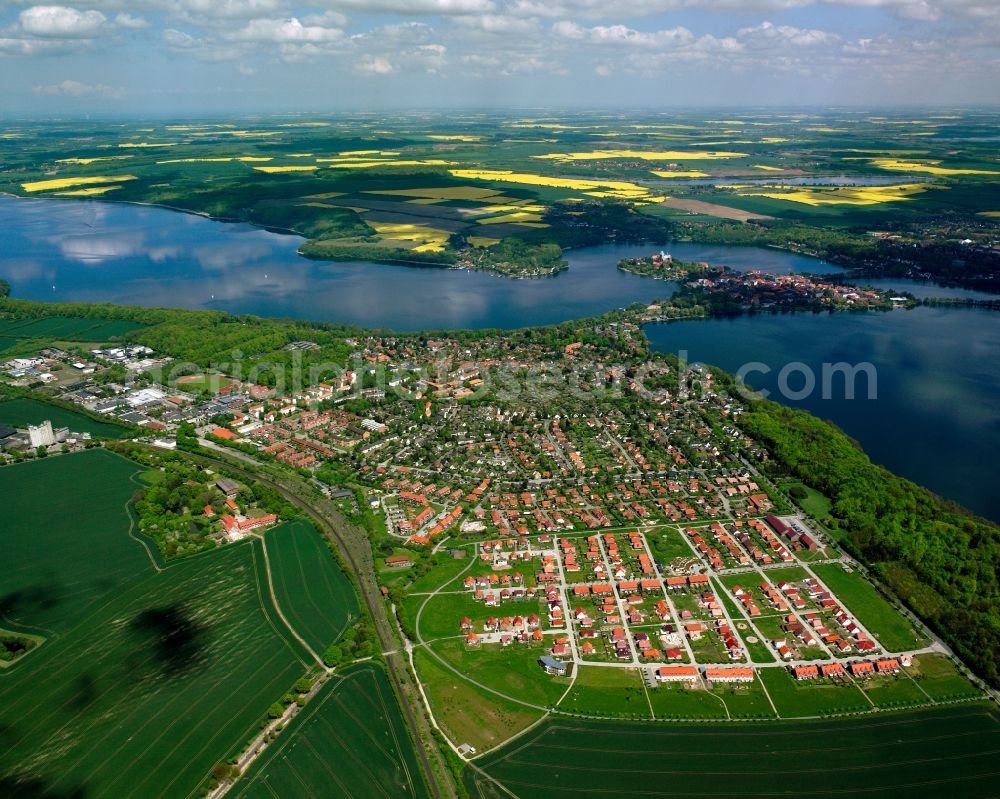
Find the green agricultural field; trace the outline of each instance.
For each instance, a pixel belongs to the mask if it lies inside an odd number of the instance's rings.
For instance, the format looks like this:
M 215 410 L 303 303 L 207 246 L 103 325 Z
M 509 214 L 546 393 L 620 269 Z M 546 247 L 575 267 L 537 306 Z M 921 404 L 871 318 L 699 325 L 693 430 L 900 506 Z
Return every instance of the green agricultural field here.
M 20 398 L 0 402 L 0 423 L 22 428 L 39 423 L 47 419 L 51 421 L 54 429 L 68 427 L 72 433 L 89 433 L 93 436 L 116 439 L 121 438 L 128 433 L 126 428 L 116 423 L 98 421 L 80 413 L 32 399 Z
M 839 564 L 820 564 L 812 567 L 813 571 L 837 597 L 879 641 L 889 651 L 902 651 L 923 647 L 928 643 L 927 639 L 917 634 L 908 620 L 892 607 L 873 585 L 857 572 L 846 572 Z
M 19 339 L 39 339 L 55 341 L 104 342 L 121 337 L 136 330 L 143 328 L 141 324 L 125 320 L 111 320 L 65 317 L 46 317 L 21 319 L 0 318 L 0 337 Z
M 523 797 L 542 795 L 553 799 L 625 795 L 679 799 L 710 796 L 786 797 L 790 796 L 831 797 L 848 794 L 936 799 L 948 795 L 979 797 L 996 794 L 995 752 L 1000 744 L 1000 717 L 995 708 L 979 704 L 903 713 L 885 713 L 833 721 L 765 722 L 749 724 L 627 724 L 551 718 L 517 741 L 478 760 L 465 773 L 465 783 L 473 799 L 513 795 Z M 499 781 L 510 793 L 500 792 L 489 778 Z
M 264 541 L 270 564 L 273 582 L 278 605 L 296 630 L 314 650 L 321 652 L 338 639 L 347 627 L 359 618 L 360 612 L 357 596 L 349 579 L 335 560 L 321 536 L 308 521 L 297 519 L 274 528 L 265 534 Z
M 153 570 L 153 557 L 159 564 L 159 554 L 151 541 L 141 541 L 133 531 L 127 503 L 138 486 L 131 478 L 139 472 L 139 466 L 101 449 L 42 459 L 0 469 L 0 495 L 3 499 L 3 524 L 0 528 L 0 547 L 5 555 L 0 593 L 0 625 L 57 637 L 70 629 L 92 603 L 105 599 L 133 579 Z M 37 652 L 48 648 L 47 642 Z
M 160 572 L 147 563 L 144 575 L 117 589 L 64 636 L 47 643 L 0 679 L 0 704 L 4 709 L 4 734 L 0 744 L 0 794 L 7 796 L 85 796 L 89 799 L 144 799 L 151 796 L 186 797 L 195 792 L 216 764 L 237 751 L 256 731 L 270 704 L 302 676 L 309 661 L 281 622 L 268 599 L 261 542 L 255 539 L 176 562 Z
M 410 797 L 421 799 L 429 795 L 395 696 L 383 669 L 376 664 L 365 663 L 340 672 L 316 695 L 271 748 L 256 762 L 231 795 L 237 799 L 272 799 L 276 797 L 309 797 L 330 796 L 380 799 Z

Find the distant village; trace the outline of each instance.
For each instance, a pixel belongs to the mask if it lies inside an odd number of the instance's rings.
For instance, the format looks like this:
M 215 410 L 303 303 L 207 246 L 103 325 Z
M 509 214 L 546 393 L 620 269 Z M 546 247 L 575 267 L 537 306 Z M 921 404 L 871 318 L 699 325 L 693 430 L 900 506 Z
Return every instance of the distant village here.
M 668 253 L 660 252 L 644 258 L 625 259 L 618 264 L 621 270 L 677 282 L 681 285 L 680 298 L 690 301 L 702 301 L 708 304 L 708 313 L 761 311 L 771 309 L 824 310 L 887 310 L 912 306 L 917 303 L 913 296 L 841 283 L 821 276 L 801 274 L 779 274 L 757 270 L 740 271 L 703 262 L 693 263 L 677 261 Z M 676 295 L 661 306 L 677 304 Z M 664 309 L 653 306 L 652 315 Z

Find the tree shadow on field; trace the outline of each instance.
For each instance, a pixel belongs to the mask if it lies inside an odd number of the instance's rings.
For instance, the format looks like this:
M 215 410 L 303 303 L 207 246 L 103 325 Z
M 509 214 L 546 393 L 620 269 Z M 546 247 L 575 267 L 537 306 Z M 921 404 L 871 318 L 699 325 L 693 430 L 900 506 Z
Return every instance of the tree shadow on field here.
M 147 661 L 151 655 L 159 671 L 169 676 L 179 676 L 197 669 L 206 664 L 208 659 L 209 630 L 197 621 L 182 603 L 175 603 L 170 605 L 146 609 L 137 614 L 130 624 L 130 628 L 136 636 L 136 648 L 133 655 L 139 663 Z
M 51 781 L 32 774 L 23 774 L 0 774 L 0 797 L 7 799 L 86 799 L 87 792 L 84 786 L 77 786 L 57 791 L 52 789 Z
M 0 618 L 6 618 L 16 620 L 20 623 L 29 624 L 41 613 L 52 610 L 62 604 L 65 598 L 63 588 L 56 580 L 51 582 L 37 585 L 13 591 L 0 598 Z
M 93 675 L 88 673 L 80 675 L 73 683 L 72 693 L 73 697 L 70 704 L 74 709 L 83 710 L 95 701 L 100 695 L 98 688 L 97 681 Z

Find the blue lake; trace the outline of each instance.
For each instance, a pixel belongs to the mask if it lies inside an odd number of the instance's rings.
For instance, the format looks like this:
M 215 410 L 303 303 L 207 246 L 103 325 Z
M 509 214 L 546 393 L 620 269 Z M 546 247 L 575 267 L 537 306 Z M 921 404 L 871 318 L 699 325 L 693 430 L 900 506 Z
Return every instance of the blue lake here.
M 624 273 L 616 268 L 618 259 L 648 254 L 655 248 L 641 245 L 594 247 L 566 254 L 571 268 L 553 277 L 539 280 L 512 280 L 482 272 L 357 262 L 314 262 L 296 255 L 301 238 L 268 232 L 247 225 L 218 223 L 198 216 L 139 206 L 75 201 L 0 199 L 0 248 L 3 272 L 19 297 L 55 301 L 87 301 L 158 306 L 222 309 L 234 312 L 336 321 L 401 330 L 444 328 L 507 328 L 560 322 L 671 294 L 672 285 Z M 767 249 L 674 244 L 664 246 L 678 258 L 725 263 L 738 269 L 760 268 L 772 271 L 839 271 L 837 267 L 802 256 Z
M 677 354 L 685 350 L 690 361 L 709 363 L 734 373 L 753 361 L 762 365 L 745 375 L 748 385 L 771 392 L 771 398 L 809 411 L 840 426 L 879 463 L 987 517 L 1000 521 L 1000 495 L 995 484 L 1000 473 L 996 459 L 1000 444 L 1000 313 L 982 310 L 920 307 L 883 313 L 764 315 L 651 325 L 645 328 L 651 344 L 656 350 Z M 843 377 L 832 377 L 828 397 L 822 397 L 823 364 L 871 364 L 876 372 L 875 398 L 869 399 L 866 377 L 856 379 L 854 400 L 846 397 Z M 817 379 L 817 389 L 800 401 L 781 395 L 780 371 L 793 361 L 802 364 Z M 797 367 L 788 371 L 786 384 L 794 393 L 806 387 L 805 369 Z
M 14 296 L 38 300 L 108 302 L 154 306 L 221 309 L 233 312 L 334 321 L 401 330 L 498 327 L 509 328 L 558 322 L 670 295 L 673 284 L 619 272 L 618 259 L 647 254 L 655 247 L 610 245 L 569 252 L 570 269 L 549 279 L 514 281 L 484 273 L 380 264 L 311 262 L 296 255 L 301 238 L 154 208 L 81 201 L 22 200 L 0 197 L 0 276 L 12 283 Z M 876 461 L 982 514 L 1000 521 L 995 454 L 1000 448 L 1000 313 L 964 309 L 921 308 L 883 314 L 777 315 L 648 326 L 652 346 L 667 352 L 688 351 L 692 359 L 712 363 L 734 372 L 750 360 L 767 363 L 773 372 L 751 376 L 752 384 L 774 391 L 777 373 L 786 362 L 799 361 L 820 372 L 822 363 L 870 361 L 878 371 L 878 399 L 810 399 L 795 403 L 833 421 L 858 440 Z M 806 257 L 767 249 L 671 244 L 662 246 L 678 258 L 779 272 L 800 271 L 838 273 L 837 267 Z M 881 285 L 924 295 L 952 295 L 951 291 L 891 279 Z

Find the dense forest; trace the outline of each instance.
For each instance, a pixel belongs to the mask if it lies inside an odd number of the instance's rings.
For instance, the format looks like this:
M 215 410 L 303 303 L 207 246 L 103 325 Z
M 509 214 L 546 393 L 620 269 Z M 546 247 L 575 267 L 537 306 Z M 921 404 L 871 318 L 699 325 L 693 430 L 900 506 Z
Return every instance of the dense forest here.
M 832 499 L 831 515 L 846 532 L 845 545 L 861 560 L 869 565 L 892 590 L 991 684 L 1000 684 L 1000 527 L 988 522 L 873 463 L 848 437 L 830 424 L 808 414 L 767 401 L 756 402 L 741 418 L 741 426 L 769 450 L 778 463 L 771 463 L 772 471 L 785 469 Z

